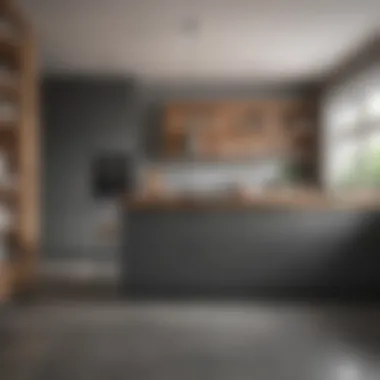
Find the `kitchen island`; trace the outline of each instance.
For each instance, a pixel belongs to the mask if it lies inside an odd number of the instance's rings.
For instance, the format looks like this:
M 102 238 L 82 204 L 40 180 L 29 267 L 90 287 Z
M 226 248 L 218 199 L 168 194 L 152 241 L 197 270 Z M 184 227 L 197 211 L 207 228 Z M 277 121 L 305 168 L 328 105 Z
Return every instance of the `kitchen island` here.
M 288 193 L 278 191 L 272 194 L 268 193 L 264 196 L 199 199 L 182 197 L 128 198 L 126 203 L 125 222 L 124 289 L 127 295 L 148 296 L 248 296 L 272 294 L 278 295 L 366 296 L 380 292 L 380 262 L 378 253 L 380 249 L 380 213 L 373 207 L 377 203 L 367 197 L 353 202 L 348 199 L 328 199 L 317 192 Z

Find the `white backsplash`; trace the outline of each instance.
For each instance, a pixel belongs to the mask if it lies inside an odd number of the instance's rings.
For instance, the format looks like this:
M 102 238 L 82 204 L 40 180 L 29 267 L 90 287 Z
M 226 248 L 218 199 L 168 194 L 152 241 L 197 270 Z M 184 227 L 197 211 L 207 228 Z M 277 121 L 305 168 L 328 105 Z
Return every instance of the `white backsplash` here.
M 184 191 L 197 192 L 222 191 L 237 186 L 245 186 L 255 188 L 262 188 L 267 186 L 280 178 L 282 174 L 282 166 L 280 162 L 264 162 L 244 164 L 171 164 L 153 166 L 149 165 L 149 169 L 154 168 L 158 170 L 162 176 L 166 188 L 174 192 L 180 192 Z M 142 173 L 142 178 L 144 178 L 144 169 Z

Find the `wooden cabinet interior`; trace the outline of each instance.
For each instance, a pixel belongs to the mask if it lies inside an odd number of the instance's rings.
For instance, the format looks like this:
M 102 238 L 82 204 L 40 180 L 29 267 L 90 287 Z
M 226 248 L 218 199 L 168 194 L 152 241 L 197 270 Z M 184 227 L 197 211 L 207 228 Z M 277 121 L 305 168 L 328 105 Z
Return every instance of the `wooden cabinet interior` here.
M 218 159 L 225 160 L 245 158 L 295 156 L 312 156 L 314 152 L 316 122 L 313 108 L 309 101 L 290 99 L 281 99 L 279 100 L 264 100 L 242 101 L 170 103 L 166 106 L 164 124 L 164 144 L 162 151 L 163 155 L 168 158 L 178 158 L 191 157 L 199 159 Z

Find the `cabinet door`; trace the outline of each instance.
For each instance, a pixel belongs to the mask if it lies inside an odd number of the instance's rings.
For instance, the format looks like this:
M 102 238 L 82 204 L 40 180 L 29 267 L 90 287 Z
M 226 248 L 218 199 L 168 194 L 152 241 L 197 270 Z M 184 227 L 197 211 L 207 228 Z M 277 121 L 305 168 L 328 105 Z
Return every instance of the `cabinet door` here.
M 163 153 L 165 157 L 175 158 L 182 157 L 192 157 L 200 160 L 205 159 L 230 160 L 246 158 L 263 158 L 294 155 L 299 155 L 312 152 L 315 141 L 313 134 L 315 130 L 315 118 L 307 101 L 275 99 L 273 100 L 233 101 L 225 102 L 198 102 L 169 104 L 166 108 L 164 123 L 164 138 Z
M 208 130 L 213 123 L 214 107 L 213 103 L 185 103 L 181 104 L 173 104 L 166 107 L 164 123 L 164 137 L 163 156 L 173 158 L 195 156 L 197 155 L 197 142 L 199 136 L 204 130 Z
M 265 103 L 257 101 L 245 104 L 243 103 L 237 103 L 235 106 L 235 112 L 234 119 L 231 125 L 231 133 L 230 140 L 235 146 L 236 154 L 238 158 L 267 156 L 270 150 L 269 125 L 268 110 Z
M 184 144 L 185 140 L 184 129 L 184 121 L 182 109 L 174 106 L 168 107 L 165 112 L 164 131 L 164 138 L 163 155 L 169 157 L 175 157 L 183 154 L 185 146 Z

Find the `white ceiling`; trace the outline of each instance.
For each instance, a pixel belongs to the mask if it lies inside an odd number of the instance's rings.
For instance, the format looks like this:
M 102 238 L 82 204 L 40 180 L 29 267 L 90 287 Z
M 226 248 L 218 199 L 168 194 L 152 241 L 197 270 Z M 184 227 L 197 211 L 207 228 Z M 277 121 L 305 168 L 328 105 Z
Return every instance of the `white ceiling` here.
M 380 0 L 374 0 L 211 0 L 20 0 L 34 20 L 37 28 L 44 66 L 51 71 L 78 71 L 134 74 L 146 80 L 207 80 L 220 79 L 227 80 L 298 81 L 318 79 L 336 63 L 367 38 L 375 30 L 380 19 Z M 183 33 L 183 23 L 190 18 L 198 20 L 199 26 L 197 33 L 189 34 Z

